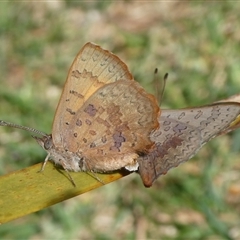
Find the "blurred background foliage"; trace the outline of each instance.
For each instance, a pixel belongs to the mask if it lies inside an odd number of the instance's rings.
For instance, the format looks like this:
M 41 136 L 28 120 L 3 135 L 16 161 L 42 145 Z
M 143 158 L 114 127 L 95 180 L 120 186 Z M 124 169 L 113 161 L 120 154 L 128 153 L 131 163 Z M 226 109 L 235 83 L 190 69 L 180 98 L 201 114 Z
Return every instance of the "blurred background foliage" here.
M 83 45 L 89 41 L 94 42 L 111 51 L 124 60 L 135 77 L 147 91 L 154 93 L 153 73 L 155 68 L 159 68 L 159 84 L 164 74 L 168 71 L 169 77 L 161 107 L 166 108 L 180 108 L 207 104 L 240 92 L 240 3 L 229 1 L 214 2 L 200 1 L 90 1 L 68 1 L 14 2 L 6 1 L 0 3 L 0 119 L 11 121 L 50 133 L 55 110 L 70 66 L 75 56 Z M 240 130 L 210 141 L 191 161 L 172 170 L 165 176 L 160 177 L 150 189 L 145 189 L 138 174 L 133 174 L 118 181 L 51 207 L 0 226 L 0 235 L 2 239 L 157 239 L 240 239 L 240 169 L 239 152 Z M 0 173 L 5 174 L 42 161 L 46 154 L 36 143 L 27 132 L 0 127 Z

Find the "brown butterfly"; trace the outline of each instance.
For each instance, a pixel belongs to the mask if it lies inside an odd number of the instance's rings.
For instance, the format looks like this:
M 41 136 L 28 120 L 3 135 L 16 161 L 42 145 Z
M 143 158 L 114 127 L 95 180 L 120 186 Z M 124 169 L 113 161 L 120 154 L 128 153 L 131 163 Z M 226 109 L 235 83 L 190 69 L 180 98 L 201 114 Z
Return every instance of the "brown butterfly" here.
M 124 167 L 130 170 L 136 170 L 138 167 L 137 159 L 140 155 L 148 153 L 155 144 L 150 138 L 152 131 L 158 129 L 159 125 L 158 119 L 160 112 L 157 101 L 153 95 L 146 93 L 142 87 L 134 80 L 126 65 L 118 57 L 96 45 L 91 43 L 85 44 L 76 57 L 69 71 L 68 75 L 54 118 L 52 130 L 52 134 L 46 134 L 34 129 L 17 125 L 0 120 L 0 125 L 15 127 L 34 132 L 43 136 L 34 138 L 48 153 L 43 165 L 42 171 L 49 158 L 55 163 L 60 165 L 67 171 L 80 171 L 107 172 L 117 170 Z
M 149 187 L 161 174 L 166 174 L 169 169 L 175 167 L 191 158 L 207 142 L 220 134 L 233 130 L 239 123 L 240 105 L 234 101 L 232 102 L 218 103 L 203 107 L 173 110 L 163 110 L 161 115 L 155 99 L 152 95 L 146 93 L 134 80 L 126 65 L 115 55 L 91 43 L 87 43 L 79 52 L 70 69 L 54 118 L 52 134 L 49 135 L 34 129 L 17 125 L 0 120 L 0 125 L 20 128 L 40 134 L 41 138 L 35 137 L 39 143 L 48 153 L 43 165 L 42 170 L 49 159 L 62 166 L 65 170 L 78 171 L 108 172 L 124 167 L 130 171 L 138 170 L 145 186 Z

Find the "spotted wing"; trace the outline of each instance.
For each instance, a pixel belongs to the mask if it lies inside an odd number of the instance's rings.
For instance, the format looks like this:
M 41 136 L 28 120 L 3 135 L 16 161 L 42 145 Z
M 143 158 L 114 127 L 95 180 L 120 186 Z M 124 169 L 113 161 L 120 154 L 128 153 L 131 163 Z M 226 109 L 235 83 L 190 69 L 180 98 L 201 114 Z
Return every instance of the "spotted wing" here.
M 62 139 L 64 138 L 62 130 L 65 128 L 65 122 L 70 122 L 72 116 L 64 113 L 66 111 L 70 109 L 75 112 L 77 112 L 88 98 L 98 89 L 103 85 L 123 79 L 132 80 L 133 78 L 126 65 L 116 56 L 110 52 L 101 48 L 101 47 L 91 43 L 87 43 L 80 51 L 73 62 L 69 71 L 59 103 L 55 114 L 52 133 L 55 146 L 62 146 Z
M 142 157 L 138 158 L 139 168 L 139 172 L 145 186 L 150 187 L 155 180 L 161 175 L 167 173 L 169 169 L 176 167 L 181 163 L 186 161 L 196 154 L 199 149 L 207 142 L 214 137 L 230 128 L 236 119 L 239 119 L 240 109 L 240 105 L 236 103 L 218 103 L 211 105 L 197 108 L 173 110 L 163 110 L 159 119 L 160 129 L 151 134 L 151 140 L 155 142 L 156 144 L 155 148 L 148 154 Z
M 99 172 L 112 171 L 128 165 L 132 165 L 136 164 L 136 159 L 140 153 L 147 153 L 154 143 L 150 138 L 151 132 L 158 128 L 159 124 L 157 120 L 159 115 L 159 108 L 156 99 L 151 95 L 145 92 L 143 88 L 135 81 L 123 80 L 117 82 L 105 85 L 99 89 L 83 104 L 82 108 L 77 110 L 69 109 L 64 112 L 65 115 L 69 115 L 71 120 L 64 123 L 63 142 L 64 147 L 70 151 L 78 154 L 86 160 L 87 169 Z

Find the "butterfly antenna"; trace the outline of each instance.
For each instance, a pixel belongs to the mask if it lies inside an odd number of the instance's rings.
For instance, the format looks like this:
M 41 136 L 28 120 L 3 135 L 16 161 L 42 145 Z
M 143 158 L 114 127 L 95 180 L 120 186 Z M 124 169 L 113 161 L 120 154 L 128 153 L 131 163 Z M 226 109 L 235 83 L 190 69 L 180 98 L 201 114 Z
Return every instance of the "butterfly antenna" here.
M 156 91 L 156 98 L 158 99 L 160 107 L 161 105 L 165 89 L 166 83 L 168 77 L 168 73 L 165 74 L 163 79 L 163 83 L 160 87 L 160 82 L 158 76 L 157 77 L 158 72 L 158 68 L 157 67 L 154 71 L 154 83 Z
M 160 104 L 161 106 L 161 104 L 165 90 L 167 80 L 168 76 L 168 73 L 165 73 L 163 80 L 163 85 L 161 90 L 162 90 L 159 98 Z
M 29 127 L 23 126 L 9 122 L 8 122 L 1 120 L 0 121 L 0 126 L 5 126 L 21 129 L 27 131 L 32 132 L 36 134 L 38 134 L 44 136 L 48 136 L 47 134 L 36 129 Z

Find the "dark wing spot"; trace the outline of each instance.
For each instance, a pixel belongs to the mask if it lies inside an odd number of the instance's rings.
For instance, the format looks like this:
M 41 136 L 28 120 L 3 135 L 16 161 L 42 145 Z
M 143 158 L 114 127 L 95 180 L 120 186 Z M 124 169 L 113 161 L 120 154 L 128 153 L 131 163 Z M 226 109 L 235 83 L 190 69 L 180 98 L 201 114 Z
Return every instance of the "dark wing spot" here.
M 89 133 L 94 136 L 95 134 L 96 136 L 96 132 L 94 130 L 90 130 Z
M 175 149 L 179 146 L 181 146 L 183 140 L 180 138 L 176 136 L 177 137 L 172 137 L 172 138 L 166 141 L 162 144 L 157 146 L 157 150 L 151 153 L 156 157 L 158 157 L 162 158 L 166 155 L 167 155 L 170 148 Z
M 73 109 L 67 108 L 66 107 L 66 111 L 70 113 L 71 115 L 75 115 L 75 112 L 73 111 L 71 110 Z
M 76 125 L 80 127 L 81 125 L 82 127 L 82 122 L 79 118 L 78 120 L 77 118 Z
M 89 116 L 94 117 L 96 115 L 97 111 L 97 110 L 93 104 L 89 104 L 84 110 L 84 112 L 86 112 Z
M 87 125 L 91 125 L 91 121 L 88 119 L 86 119 L 85 122 Z
M 203 115 L 201 114 L 203 114 L 201 110 L 196 111 L 198 112 L 197 115 L 196 114 L 194 118 L 197 119 Z
M 74 90 L 70 90 L 69 93 L 74 95 L 75 96 L 79 98 L 84 98 L 83 95 Z
M 126 141 L 125 137 L 121 134 L 123 133 L 121 132 L 116 131 L 112 136 L 114 141 L 114 146 L 112 146 L 111 145 L 110 150 L 114 150 L 115 152 L 115 150 L 120 151 L 120 146 L 121 148 L 122 143 Z
M 186 125 L 179 123 L 181 124 L 177 124 L 173 129 L 174 132 L 178 134 L 179 134 L 183 131 L 181 130 L 186 130 L 187 126 L 184 126 Z
M 96 144 L 94 142 L 90 144 L 90 148 L 92 148 L 96 147 Z
M 78 70 L 74 70 L 73 72 L 72 70 L 72 76 L 76 78 L 80 78 L 81 74 Z
M 107 141 L 106 135 L 105 137 L 104 135 L 101 139 L 102 143 L 106 143 Z

